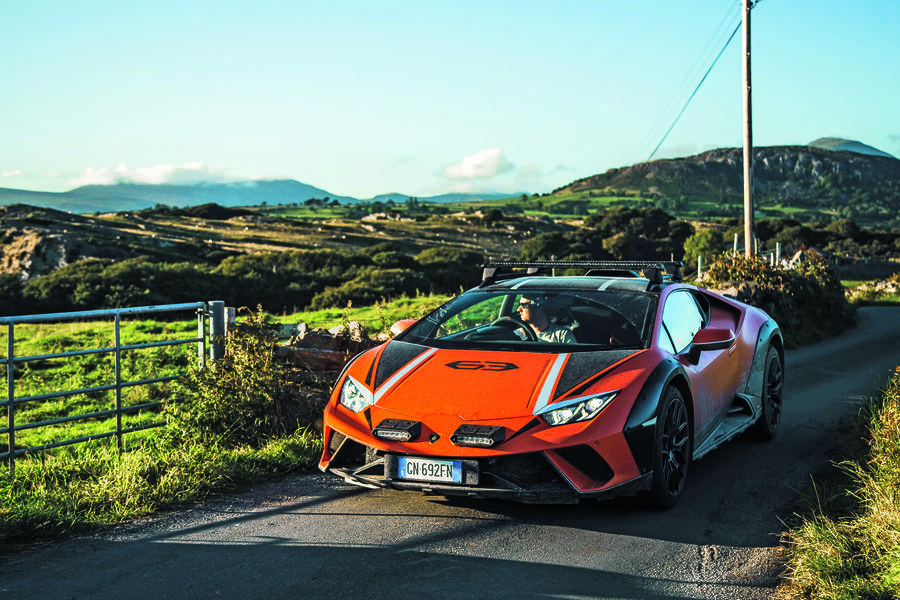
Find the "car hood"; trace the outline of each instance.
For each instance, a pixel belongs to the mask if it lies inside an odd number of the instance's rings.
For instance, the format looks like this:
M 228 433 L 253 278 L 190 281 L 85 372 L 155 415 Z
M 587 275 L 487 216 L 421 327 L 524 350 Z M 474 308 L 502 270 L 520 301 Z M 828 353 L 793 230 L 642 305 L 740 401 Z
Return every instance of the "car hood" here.
M 538 413 L 547 405 L 583 393 L 603 378 L 604 374 L 642 350 L 618 350 L 566 353 L 439 349 L 398 341 L 387 343 L 368 365 L 362 364 L 350 374 L 362 382 L 374 393 L 376 406 L 391 413 L 420 419 L 435 414 L 458 416 L 462 420 L 492 420 L 519 417 Z

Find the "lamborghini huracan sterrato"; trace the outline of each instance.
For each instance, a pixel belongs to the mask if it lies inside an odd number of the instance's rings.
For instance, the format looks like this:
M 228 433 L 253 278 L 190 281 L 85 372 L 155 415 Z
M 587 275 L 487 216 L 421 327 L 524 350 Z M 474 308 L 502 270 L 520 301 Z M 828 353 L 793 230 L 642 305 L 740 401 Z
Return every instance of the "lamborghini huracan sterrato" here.
M 747 430 L 764 439 L 774 437 L 781 419 L 784 372 L 783 338 L 777 325 L 764 311 L 680 281 L 680 262 L 562 261 L 484 264 L 483 281 L 417 321 L 398 323 L 406 328 L 391 341 L 358 355 L 340 374 L 324 413 L 324 449 L 319 468 L 362 486 L 421 491 L 433 495 L 515 499 L 524 502 L 572 502 L 584 497 L 648 492 L 663 508 L 674 505 L 682 493 L 691 462 Z

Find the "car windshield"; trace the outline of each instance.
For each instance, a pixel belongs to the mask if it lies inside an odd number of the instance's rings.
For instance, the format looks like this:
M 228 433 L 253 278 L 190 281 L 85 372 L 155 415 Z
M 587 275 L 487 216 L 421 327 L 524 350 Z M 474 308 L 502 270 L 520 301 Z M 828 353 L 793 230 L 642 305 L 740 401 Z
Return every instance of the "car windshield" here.
M 534 351 L 536 344 L 549 345 L 541 349 L 565 351 L 630 348 L 645 348 L 649 339 L 656 303 L 656 295 L 635 292 L 587 290 L 556 290 L 501 291 L 472 291 L 456 297 L 416 323 L 398 339 L 410 342 L 449 348 L 496 347 Z

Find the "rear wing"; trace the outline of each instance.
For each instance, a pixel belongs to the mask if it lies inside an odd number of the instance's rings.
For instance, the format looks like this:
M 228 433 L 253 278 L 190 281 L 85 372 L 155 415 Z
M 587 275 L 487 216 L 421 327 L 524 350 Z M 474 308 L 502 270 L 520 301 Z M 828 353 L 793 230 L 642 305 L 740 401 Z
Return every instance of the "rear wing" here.
M 681 268 L 683 263 L 679 261 L 552 261 L 489 262 L 482 265 L 483 270 L 482 285 L 504 279 L 521 276 L 515 269 L 526 269 L 526 275 L 549 274 L 554 275 L 556 269 L 583 269 L 583 276 L 598 276 L 632 278 L 644 277 L 652 283 L 661 284 L 666 280 L 681 281 L 682 277 Z M 500 273 L 504 269 L 507 273 Z

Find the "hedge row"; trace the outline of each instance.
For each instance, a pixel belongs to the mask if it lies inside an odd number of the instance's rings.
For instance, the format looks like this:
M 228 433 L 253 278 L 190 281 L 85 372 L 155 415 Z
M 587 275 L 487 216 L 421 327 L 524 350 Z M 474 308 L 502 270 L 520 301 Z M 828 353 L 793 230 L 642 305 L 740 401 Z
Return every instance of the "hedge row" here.
M 0 315 L 17 315 L 167 304 L 194 301 L 223 300 L 230 306 L 262 307 L 269 312 L 278 313 L 337 306 L 372 304 L 382 299 L 422 293 L 452 293 L 478 282 L 483 255 L 475 252 L 443 248 L 440 253 L 425 251 L 414 257 L 405 256 L 387 245 L 377 245 L 365 252 L 337 250 L 303 250 L 245 255 L 228 258 L 216 267 L 192 263 L 159 263 L 143 257 L 117 262 L 104 259 L 84 260 L 24 282 L 15 274 L 0 274 Z

